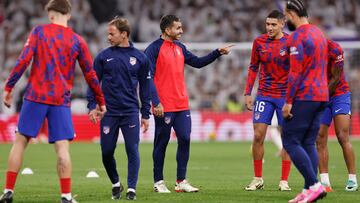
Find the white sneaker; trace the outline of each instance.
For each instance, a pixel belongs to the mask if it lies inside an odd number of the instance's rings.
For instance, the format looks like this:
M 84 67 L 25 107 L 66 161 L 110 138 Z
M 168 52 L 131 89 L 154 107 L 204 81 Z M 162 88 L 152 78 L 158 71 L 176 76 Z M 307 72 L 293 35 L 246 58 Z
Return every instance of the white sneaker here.
M 291 191 L 291 188 L 289 186 L 287 181 L 281 180 L 279 184 L 279 190 L 282 191 Z
M 245 188 L 246 191 L 254 191 L 259 189 L 263 189 L 264 187 L 264 183 L 263 179 L 258 177 L 254 177 L 250 184 L 247 186 Z
M 158 193 L 171 193 L 170 191 L 166 186 L 164 180 L 161 180 L 157 182 L 154 184 L 154 191 Z
M 183 180 L 182 182 L 178 183 L 176 181 L 175 187 L 175 191 L 178 192 L 198 192 L 199 190 L 200 189 L 193 187 L 194 186 L 190 185 L 189 181 L 188 183 L 187 180 Z

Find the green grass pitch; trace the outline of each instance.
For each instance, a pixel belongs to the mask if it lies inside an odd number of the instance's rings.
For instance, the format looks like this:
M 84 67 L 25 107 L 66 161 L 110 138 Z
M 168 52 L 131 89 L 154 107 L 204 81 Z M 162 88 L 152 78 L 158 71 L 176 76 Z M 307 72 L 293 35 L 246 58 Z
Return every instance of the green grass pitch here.
M 225 143 L 192 143 L 187 177 L 189 181 L 200 188 L 200 193 L 183 193 L 157 194 L 152 191 L 153 184 L 152 175 L 152 144 L 140 144 L 141 164 L 137 192 L 137 202 L 155 203 L 164 202 L 195 203 L 250 202 L 286 202 L 298 193 L 303 185 L 303 181 L 293 164 L 289 180 L 289 184 L 293 190 L 289 192 L 281 192 L 277 191 L 280 176 L 281 164 L 280 158 L 275 156 L 276 151 L 275 146 L 268 142 L 265 143 L 265 162 L 263 168 L 263 175 L 265 183 L 265 190 L 250 192 L 244 191 L 244 187 L 249 183 L 253 176 L 252 159 L 249 153 L 250 142 L 241 142 Z M 55 153 L 52 145 L 44 144 L 32 144 L 28 147 L 22 167 L 29 167 L 34 171 L 34 175 L 19 175 L 15 190 L 14 203 L 28 203 L 35 202 L 40 203 L 59 202 L 59 186 L 55 168 L 56 164 Z M 77 194 L 77 199 L 80 203 L 87 202 L 114 202 L 111 198 L 111 186 L 102 164 L 99 144 L 73 143 L 71 147 L 73 170 L 72 182 L 73 194 Z M 330 152 L 330 177 L 335 193 L 329 193 L 327 197 L 319 202 L 360 202 L 360 192 L 345 192 L 344 187 L 347 180 L 347 172 L 340 147 L 337 142 L 329 142 Z M 168 147 L 164 170 L 165 180 L 169 189 L 173 190 L 176 177 L 176 143 L 171 143 Z M 123 144 L 118 144 L 116 152 L 117 165 L 122 181 L 126 186 L 127 161 Z M 11 145 L 2 144 L 0 148 L 0 182 L 2 188 L 5 180 L 6 161 Z M 89 170 L 95 170 L 101 177 L 90 179 L 85 177 Z M 354 141 L 353 145 L 357 158 L 360 159 L 360 141 Z M 360 168 L 359 161 L 357 161 L 357 168 Z M 123 199 L 119 201 L 127 201 Z

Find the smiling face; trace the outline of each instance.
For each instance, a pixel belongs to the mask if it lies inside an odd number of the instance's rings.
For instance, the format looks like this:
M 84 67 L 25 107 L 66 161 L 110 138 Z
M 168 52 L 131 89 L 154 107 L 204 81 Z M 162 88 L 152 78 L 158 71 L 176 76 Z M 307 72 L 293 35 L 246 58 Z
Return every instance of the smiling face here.
M 276 18 L 266 18 L 266 31 L 269 37 L 272 38 L 277 38 L 281 35 L 283 27 L 284 27 L 284 21 Z
M 183 33 L 182 24 L 180 21 L 174 21 L 172 25 L 172 26 L 169 27 L 165 29 L 165 33 L 170 39 L 175 40 L 179 40 L 181 37 Z

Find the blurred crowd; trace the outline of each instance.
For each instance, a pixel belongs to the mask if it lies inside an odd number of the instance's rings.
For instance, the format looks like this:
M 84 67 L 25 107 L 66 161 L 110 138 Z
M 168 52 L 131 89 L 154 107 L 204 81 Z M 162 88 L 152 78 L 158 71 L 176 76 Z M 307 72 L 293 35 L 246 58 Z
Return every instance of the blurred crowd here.
M 73 8 L 70 26 L 85 38 L 94 57 L 102 49 L 108 46 L 106 34 L 107 22 L 116 15 L 128 18 L 132 27 L 132 42 L 151 42 L 160 36 L 159 21 L 162 15 L 171 13 L 179 16 L 182 20 L 184 28 L 183 42 L 251 42 L 259 35 L 265 31 L 264 19 L 272 9 L 281 9 L 285 1 L 279 0 L 175 0 L 72 0 Z M 246 79 L 251 50 L 234 50 L 230 56 L 223 57 L 208 67 L 201 70 L 187 68 L 185 73 L 189 92 L 192 109 L 239 112 L 244 111 L 242 94 Z M 0 0 L 0 88 L 3 89 L 4 83 L 16 61 L 32 27 L 38 24 L 48 23 L 47 16 L 43 9 L 48 0 Z M 319 25 L 331 39 L 346 41 L 351 40 L 360 40 L 360 0 L 307 0 L 306 2 L 312 23 Z M 360 111 L 360 70 L 359 49 L 345 50 L 346 60 L 346 71 L 352 90 L 354 111 Z M 79 113 L 86 113 L 85 95 L 87 87 L 81 75 L 81 71 L 77 68 L 73 92 L 74 105 Z M 28 72 L 18 83 L 15 89 L 15 106 L 21 106 L 21 95 L 26 84 Z M 0 113 L 8 111 L 1 104 Z M 11 113 L 17 111 L 18 107 L 12 109 Z M 194 52 L 201 55 L 207 52 Z

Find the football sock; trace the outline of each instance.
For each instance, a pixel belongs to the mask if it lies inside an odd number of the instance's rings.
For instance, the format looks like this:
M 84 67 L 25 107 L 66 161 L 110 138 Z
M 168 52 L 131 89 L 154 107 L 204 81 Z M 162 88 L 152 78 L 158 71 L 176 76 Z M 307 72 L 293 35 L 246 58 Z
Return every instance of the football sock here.
M 281 178 L 281 180 L 288 181 L 288 179 L 291 167 L 291 161 L 289 160 L 282 160 L 282 168 L 281 175 L 282 173 Z
M 357 182 L 356 174 L 349 174 L 349 180 L 351 180 L 355 182 L 356 184 Z
M 112 187 L 120 187 L 120 182 L 116 182 L 118 183 L 112 184 Z
M 9 191 L 13 191 L 14 189 L 14 188 L 16 181 L 18 173 L 17 172 L 7 171 L 6 176 L 6 182 L 5 189 L 7 189 Z
M 64 194 L 70 194 L 71 196 L 71 178 L 61 178 L 60 181 L 61 193 Z
M 253 161 L 254 169 L 254 173 L 255 177 L 262 177 L 262 160 L 255 160 Z
M 184 180 L 176 180 L 176 183 L 179 183 L 183 181 Z
M 325 185 L 328 186 L 332 185 L 330 184 L 329 175 L 328 173 L 327 173 L 320 173 L 320 182 Z

